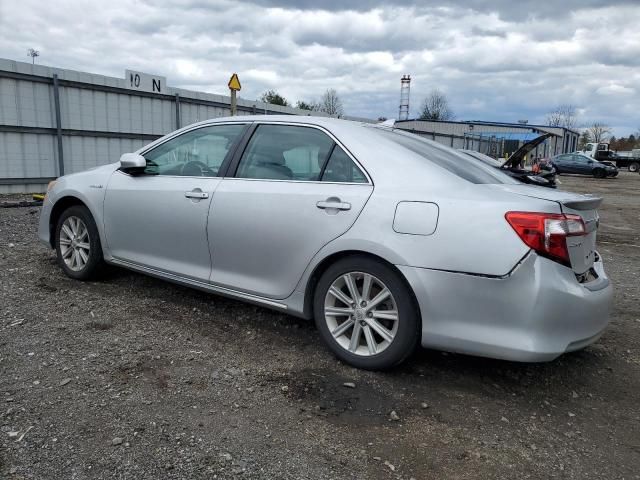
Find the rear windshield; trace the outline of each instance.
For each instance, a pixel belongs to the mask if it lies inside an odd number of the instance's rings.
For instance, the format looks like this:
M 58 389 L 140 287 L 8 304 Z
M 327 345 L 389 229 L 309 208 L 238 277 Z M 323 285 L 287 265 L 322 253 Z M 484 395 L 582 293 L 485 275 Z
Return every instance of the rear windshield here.
M 382 136 L 403 147 L 419 155 L 425 159 L 463 179 L 476 184 L 518 184 L 516 180 L 495 168 L 477 161 L 456 150 L 407 132 L 377 127 L 372 127 Z

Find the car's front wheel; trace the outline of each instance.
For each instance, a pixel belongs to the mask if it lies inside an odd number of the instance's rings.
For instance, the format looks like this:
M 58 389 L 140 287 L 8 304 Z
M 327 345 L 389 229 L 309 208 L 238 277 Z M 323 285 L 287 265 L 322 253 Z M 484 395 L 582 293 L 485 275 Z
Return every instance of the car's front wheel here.
M 398 273 L 390 266 L 365 256 L 354 256 L 341 259 L 327 269 L 318 281 L 314 297 L 314 312 L 316 324 L 325 342 L 338 358 L 356 367 L 373 370 L 389 368 L 401 363 L 413 352 L 420 336 L 420 324 L 418 312 L 409 289 Z
M 599 168 L 593 170 L 593 176 L 596 178 L 604 178 L 606 177 L 606 173 L 603 169 Z
M 58 262 L 65 274 L 72 278 L 80 280 L 88 280 L 94 278 L 100 271 L 103 265 L 103 255 L 98 231 L 94 220 L 90 212 L 85 206 L 75 205 L 64 211 L 58 220 L 55 231 L 55 242 Z
M 628 169 L 631 172 L 638 172 L 640 169 L 640 163 L 636 162 L 633 162 L 629 164 Z

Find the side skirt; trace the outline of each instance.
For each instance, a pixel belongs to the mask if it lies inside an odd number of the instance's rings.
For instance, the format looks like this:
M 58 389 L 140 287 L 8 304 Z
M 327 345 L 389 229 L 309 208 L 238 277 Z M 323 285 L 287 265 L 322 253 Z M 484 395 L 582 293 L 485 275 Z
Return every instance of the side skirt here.
M 216 286 L 212 284 L 192 279 L 123 260 L 112 258 L 107 263 L 142 273 L 150 276 L 207 292 L 213 293 L 265 307 L 285 312 L 289 309 L 286 304 L 262 297 L 241 292 L 223 287 Z

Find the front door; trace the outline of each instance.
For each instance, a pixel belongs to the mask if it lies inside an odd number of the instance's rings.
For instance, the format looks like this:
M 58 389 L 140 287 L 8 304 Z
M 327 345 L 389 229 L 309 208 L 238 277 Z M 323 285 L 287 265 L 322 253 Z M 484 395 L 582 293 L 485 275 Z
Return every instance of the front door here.
M 373 190 L 372 184 L 364 173 L 339 145 L 323 130 L 311 127 L 270 124 L 262 124 L 257 127 L 240 160 L 235 178 L 224 178 L 217 188 L 211 208 L 208 230 L 212 259 L 211 282 L 217 285 L 275 299 L 285 298 L 291 294 L 312 258 L 322 247 L 348 230 L 355 221 Z
M 145 171 L 132 174 L 119 171 L 112 176 L 107 187 L 104 208 L 104 223 L 108 248 L 115 259 L 202 281 L 208 281 L 211 269 L 211 261 L 206 231 L 209 209 L 215 191 L 221 181 L 218 172 L 244 128 L 242 124 L 229 124 L 204 127 L 186 132 L 163 143 L 144 153 L 147 164 Z

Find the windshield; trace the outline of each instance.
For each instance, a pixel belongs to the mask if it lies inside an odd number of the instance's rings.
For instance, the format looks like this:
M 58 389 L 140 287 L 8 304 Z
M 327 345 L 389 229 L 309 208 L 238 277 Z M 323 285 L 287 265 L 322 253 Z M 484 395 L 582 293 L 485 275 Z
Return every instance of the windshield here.
M 417 135 L 395 129 L 391 130 L 379 127 L 371 126 L 383 137 L 419 155 L 428 161 L 471 183 L 480 184 L 519 184 L 516 180 L 495 168 L 477 161 L 464 154 L 453 149 L 429 140 Z

